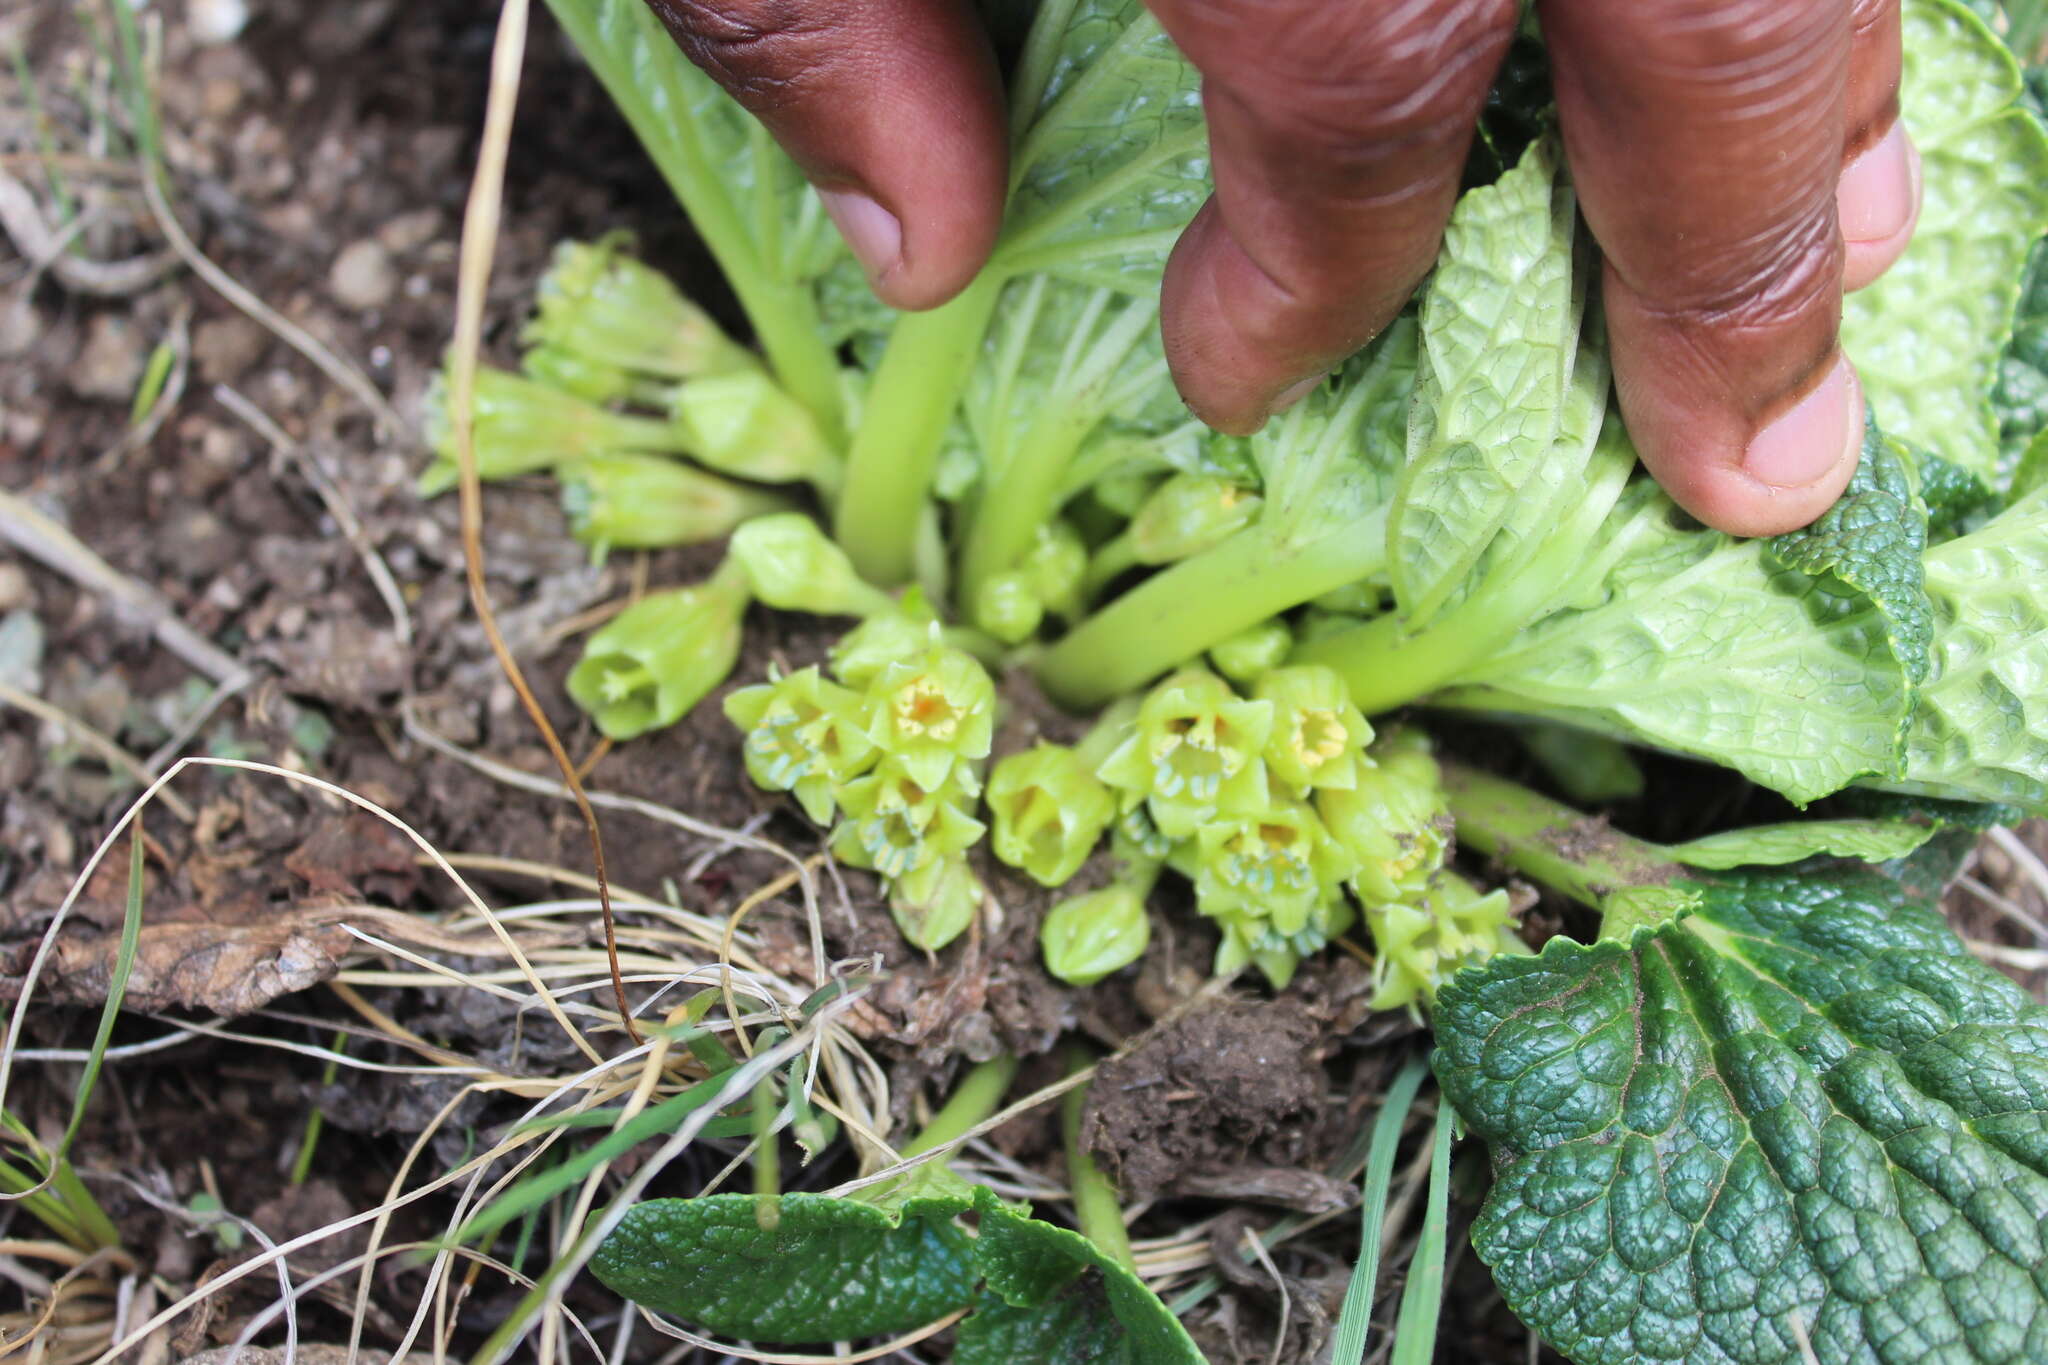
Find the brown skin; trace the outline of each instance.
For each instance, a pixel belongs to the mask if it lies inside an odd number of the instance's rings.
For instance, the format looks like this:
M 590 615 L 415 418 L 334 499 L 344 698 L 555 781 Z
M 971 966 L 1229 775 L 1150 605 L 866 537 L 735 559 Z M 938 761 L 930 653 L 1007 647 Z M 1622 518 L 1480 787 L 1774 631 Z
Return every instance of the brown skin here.
M 1620 400 L 1646 467 L 1701 520 L 1739 534 L 1769 534 L 1805 524 L 1832 502 L 1853 471 L 1861 426 L 1860 390 L 1836 343 L 1843 290 L 1871 282 L 1904 250 L 1918 202 L 1917 159 L 1895 125 L 1899 54 L 1898 0 L 1538 0 L 1553 63 L 1565 148 L 1585 216 L 1605 255 L 1603 295 Z M 1191 409 L 1221 431 L 1251 432 L 1388 324 L 1433 263 L 1477 116 L 1517 19 L 1513 0 L 1147 0 L 1163 26 L 1202 73 L 1217 191 L 1176 245 L 1162 288 L 1162 333 L 1176 380 Z M 999 228 L 1009 146 L 995 64 L 964 0 L 649 0 L 686 51 L 759 116 L 819 186 L 885 302 L 920 309 L 950 299 L 985 261 Z

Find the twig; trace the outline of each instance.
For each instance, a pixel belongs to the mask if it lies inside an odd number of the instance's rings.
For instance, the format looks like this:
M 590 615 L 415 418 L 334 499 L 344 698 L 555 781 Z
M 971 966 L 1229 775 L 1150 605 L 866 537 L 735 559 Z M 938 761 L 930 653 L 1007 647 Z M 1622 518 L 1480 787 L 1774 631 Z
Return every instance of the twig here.
M 397 582 L 346 497 L 315 454 L 298 443 L 271 418 L 228 384 L 217 384 L 212 397 L 258 433 L 281 454 L 298 463 L 364 565 L 365 570 L 393 620 L 395 633 L 400 644 L 410 648 L 413 641 L 411 617 Z
M 9 705 L 68 732 L 110 765 L 126 773 L 140 785 L 146 786 L 154 779 L 147 767 L 116 742 L 88 724 L 42 698 L 0 681 L 0 705 Z M 183 822 L 192 823 L 195 817 L 189 805 L 174 793 L 165 790 L 161 795 L 165 805 Z
M 193 272 L 232 304 L 304 356 L 328 378 L 363 403 L 390 437 L 415 443 L 416 437 L 384 396 L 361 371 L 316 338 L 272 308 L 200 252 L 173 212 L 155 175 L 143 175 L 142 186 L 146 200 L 171 247 Z
M 65 528 L 16 495 L 0 489 L 0 535 L 27 555 L 111 600 L 118 610 L 151 632 L 157 641 L 194 669 L 222 685 L 246 686 L 253 675 L 236 659 L 179 621 L 169 603 L 158 592 L 119 572 Z
M 152 286 L 174 267 L 178 260 L 172 252 L 155 252 L 115 262 L 94 261 L 71 254 L 66 248 L 69 238 L 52 231 L 44 221 L 32 192 L 22 182 L 0 169 L 0 226 L 31 265 L 32 273 L 46 269 L 71 292 L 104 298 L 129 297 Z

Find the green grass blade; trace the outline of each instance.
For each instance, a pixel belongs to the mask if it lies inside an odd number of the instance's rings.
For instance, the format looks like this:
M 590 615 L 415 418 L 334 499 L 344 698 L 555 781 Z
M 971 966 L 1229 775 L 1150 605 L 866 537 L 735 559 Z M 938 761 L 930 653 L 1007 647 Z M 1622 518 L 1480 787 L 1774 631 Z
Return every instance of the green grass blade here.
M 1390 1365 L 1428 1365 L 1435 1357 L 1446 1263 L 1450 1152 L 1452 1147 L 1454 1114 L 1449 1102 L 1439 1101 L 1425 1214 L 1421 1236 L 1409 1272 L 1396 1325 Z
M 1331 1359 L 1334 1365 L 1358 1365 L 1364 1358 L 1376 1290 L 1385 1215 L 1399 1141 L 1416 1094 L 1427 1071 L 1427 1058 L 1417 1055 L 1396 1076 L 1386 1092 L 1371 1131 L 1371 1144 L 1364 1174 L 1360 1253 L 1343 1301 Z

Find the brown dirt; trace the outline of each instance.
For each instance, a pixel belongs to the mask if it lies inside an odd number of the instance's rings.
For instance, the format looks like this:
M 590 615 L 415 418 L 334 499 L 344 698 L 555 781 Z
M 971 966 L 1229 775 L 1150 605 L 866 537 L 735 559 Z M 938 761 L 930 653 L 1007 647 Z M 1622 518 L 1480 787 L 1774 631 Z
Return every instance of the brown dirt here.
M 0 391 L 0 487 L 29 500 L 259 677 L 202 721 L 180 751 L 256 759 L 325 778 L 406 818 L 438 849 L 585 870 L 589 848 L 572 808 L 484 776 L 409 736 L 400 717 L 516 770 L 551 777 L 547 756 L 488 652 L 465 593 L 453 502 L 415 499 L 417 459 L 301 358 L 188 274 L 109 300 L 35 283 L 1 242 Z M 1072 1031 L 1112 1048 L 1173 1021 L 1098 1081 L 1089 1140 L 1151 1210 L 1139 1232 L 1166 1233 L 1218 1212 L 1230 1218 L 1211 1239 L 1229 1286 L 1189 1319 L 1216 1360 L 1269 1360 L 1280 1302 L 1269 1282 L 1238 1274 L 1230 1230 L 1347 1198 L 1330 1174 L 1415 1031 L 1401 1018 L 1364 1022 L 1362 969 L 1342 955 L 1309 965 L 1286 994 L 1183 1010 L 1205 981 L 1215 937 L 1189 907 L 1162 896 L 1141 969 L 1080 992 L 1062 988 L 1038 967 L 1037 934 L 1049 893 L 987 864 L 996 909 L 970 937 L 930 959 L 906 952 L 870 877 L 849 871 L 823 918 L 830 953 L 888 964 L 854 1021 L 889 1067 L 899 1108 L 998 1050 L 1038 1054 Z M 463 0 L 264 0 L 239 41 L 199 46 L 175 0 L 165 10 L 160 98 L 175 204 L 188 232 L 227 272 L 366 373 L 406 419 L 416 419 L 452 317 L 455 238 L 482 105 L 493 9 Z M 413 1140 L 459 1087 L 449 1076 L 323 1070 L 276 1048 L 202 1037 L 109 1065 L 76 1157 L 144 1268 L 181 1291 L 242 1256 L 169 1211 L 210 1190 L 274 1238 L 380 1202 Z M 245 773 L 200 769 L 177 786 L 197 818 L 147 814 L 145 923 L 166 969 L 129 1000 L 160 1014 L 123 1020 L 117 1044 L 159 1038 L 170 1021 L 263 1008 L 237 1027 L 273 1043 L 325 1046 L 346 1029 L 352 1056 L 394 1067 L 416 1062 L 314 983 L 339 960 L 375 960 L 334 928 L 333 907 L 365 901 L 405 914 L 449 908 L 455 896 L 380 825 L 304 788 Z M 620 119 L 565 49 L 544 7 L 536 9 L 486 334 L 502 363 L 552 243 L 625 226 L 651 260 L 736 325 L 721 285 Z M 209 685 L 92 591 L 0 548 L 0 674 L 145 758 L 196 715 Z M 641 582 L 660 587 L 702 575 L 715 549 L 588 563 L 540 481 L 487 490 L 485 557 L 499 619 L 572 755 L 591 755 L 598 737 L 561 694 L 576 642 L 553 628 Z M 0 975 L 16 975 L 94 846 L 138 788 L 59 730 L 0 707 Z M 97 216 L 80 241 L 96 260 L 160 247 L 128 161 L 95 152 L 91 41 L 72 6 L 35 5 L 0 16 L 0 43 L 22 42 L 74 194 Z M 671 730 L 615 749 L 591 771 L 592 785 L 815 851 L 817 832 L 743 778 L 731 732 L 713 703 Z M 481 992 L 364 992 L 419 1038 L 519 1075 L 549 1075 L 576 1063 L 566 1042 L 513 1003 Z M 79 1048 L 90 1039 L 125 903 L 126 843 L 88 885 L 27 1022 L 25 1046 Z M 744 850 L 697 865 L 704 843 L 652 818 L 609 811 L 603 826 L 614 881 L 716 915 L 785 866 Z M 1355 1224 L 1281 1255 L 1293 1308 L 1283 1361 L 1312 1359 L 1340 1296 Z M 1457 1266 L 1447 1361 L 1522 1361 L 1526 1344 L 1467 1255 Z M 135 384 L 151 347 L 183 336 L 191 378 L 155 438 L 122 450 Z M 820 658 L 832 627 L 755 611 L 734 685 Z M 408 649 L 302 459 L 323 468 L 401 587 L 416 631 Z M 69 1118 L 74 1068 L 21 1066 L 6 1103 L 45 1136 Z M 20 90 L 0 68 L 0 166 L 51 204 Z M 801 907 L 783 897 L 755 914 L 766 965 L 800 981 L 813 971 Z M 174 1324 L 178 1352 L 226 1343 L 275 1288 L 256 1276 L 212 1311 Z M 394 1259 L 376 1276 L 368 1339 L 391 1346 L 419 1293 L 417 1270 Z M 420 1160 L 445 1170 L 517 1109 L 472 1097 Z M 1058 1143 L 1043 1113 L 996 1136 L 1004 1153 L 1056 1180 Z M 1004 747 L 1074 730 L 1010 678 Z M 519 1295 L 487 1275 L 462 1305 L 457 1345 L 476 1345 Z M 1966 933 L 2010 948 L 2048 949 L 1984 902 L 1957 901 Z M 351 1305 L 333 1294 L 304 1308 L 301 1357 L 347 1334 Z M 2043 907 L 2022 869 L 1993 852 L 1977 870 L 1994 894 Z M 278 454 L 219 399 L 231 389 L 284 430 L 305 456 Z M 553 892 L 531 876 L 479 872 L 476 885 L 504 904 Z M 736 1150 L 728 1144 L 679 1162 L 664 1189 L 686 1194 Z M 293 1186 L 289 1168 L 316 1110 L 324 1126 L 315 1179 Z M 397 1218 L 393 1239 L 433 1236 L 449 1206 L 421 1203 Z M 368 255 L 390 271 L 373 304 L 335 268 Z M 331 1264 L 340 1244 L 293 1260 L 300 1274 Z

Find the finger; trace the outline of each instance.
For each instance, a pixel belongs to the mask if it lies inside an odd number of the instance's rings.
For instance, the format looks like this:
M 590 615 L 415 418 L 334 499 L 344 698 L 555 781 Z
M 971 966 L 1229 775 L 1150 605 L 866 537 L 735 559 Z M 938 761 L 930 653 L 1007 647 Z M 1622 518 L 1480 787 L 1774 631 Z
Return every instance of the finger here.
M 1225 432 L 1250 433 L 1388 324 L 1434 261 L 1480 108 L 1516 21 L 1515 0 L 1386 0 L 1373 4 L 1333 4 L 1316 0 L 1148 0 L 1161 23 L 1202 74 L 1216 192 L 1177 243 L 1166 270 L 1161 302 L 1164 343 L 1180 392 L 1197 415 Z
M 1898 119 L 1898 89 L 1901 59 L 1900 0 L 1856 0 L 1852 13 L 1852 34 L 1845 108 L 1844 168 L 1837 191 L 1838 216 L 1845 244 L 1844 287 L 1856 291 L 1875 281 L 1905 250 L 1917 220 L 1921 196 L 1921 163 L 1907 131 Z
M 959 292 L 985 261 L 999 228 L 1008 151 L 999 80 L 986 36 L 962 2 L 939 0 L 648 0 L 687 55 L 760 119 L 818 188 L 829 212 L 884 301 L 900 308 L 931 308 Z
M 1845 253 L 1834 198 L 1841 167 L 1852 21 L 1847 0 L 1540 0 L 1567 153 L 1586 217 L 1606 256 L 1603 287 L 1617 387 L 1628 426 L 1645 464 L 1679 503 L 1707 523 L 1744 536 L 1777 533 L 1804 525 L 1829 506 L 1853 473 L 1862 428 L 1861 390 L 1837 343 Z

